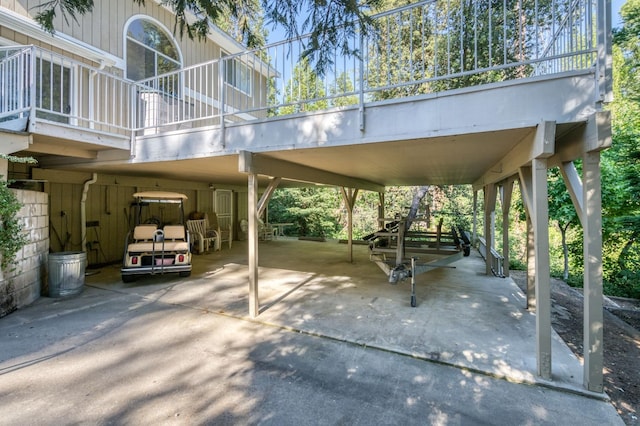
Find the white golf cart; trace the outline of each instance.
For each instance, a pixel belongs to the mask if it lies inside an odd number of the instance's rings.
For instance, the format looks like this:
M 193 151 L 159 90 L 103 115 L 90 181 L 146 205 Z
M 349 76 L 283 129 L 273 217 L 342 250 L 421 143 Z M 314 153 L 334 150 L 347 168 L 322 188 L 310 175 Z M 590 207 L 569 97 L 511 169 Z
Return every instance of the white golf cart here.
M 135 200 L 131 209 L 135 216 L 133 230 L 128 233 L 125 243 L 125 249 L 121 271 L 122 281 L 126 283 L 134 281 L 137 275 L 177 273 L 182 277 L 190 276 L 192 268 L 191 260 L 190 239 L 188 231 L 185 226 L 185 220 L 183 203 L 187 196 L 179 193 L 155 191 L 133 193 Z

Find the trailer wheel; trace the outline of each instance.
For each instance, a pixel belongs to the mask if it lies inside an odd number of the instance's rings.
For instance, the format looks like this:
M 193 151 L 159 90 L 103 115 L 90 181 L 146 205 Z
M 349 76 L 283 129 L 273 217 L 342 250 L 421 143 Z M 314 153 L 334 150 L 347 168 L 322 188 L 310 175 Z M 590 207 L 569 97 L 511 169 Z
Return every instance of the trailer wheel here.
M 181 271 L 180 273 L 179 271 L 179 276 L 182 277 L 189 277 L 191 275 L 191 271 Z
M 412 295 L 411 298 L 411 307 L 416 307 L 416 296 Z

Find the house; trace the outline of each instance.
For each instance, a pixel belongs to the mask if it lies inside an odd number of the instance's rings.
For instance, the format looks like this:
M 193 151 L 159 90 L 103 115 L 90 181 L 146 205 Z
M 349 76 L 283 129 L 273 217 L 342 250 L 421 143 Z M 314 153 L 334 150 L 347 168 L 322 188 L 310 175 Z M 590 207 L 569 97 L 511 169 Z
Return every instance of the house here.
M 227 93 L 226 108 L 232 108 L 234 103 L 245 105 L 264 103 L 267 76 L 254 66 L 250 68 L 244 57 L 231 58 L 224 71 L 220 72 L 220 58 L 244 52 L 245 48 L 215 26 L 204 41 L 173 37 L 175 15 L 160 2 L 150 1 L 143 6 L 128 0 L 97 3 L 93 12 L 79 17 L 77 22 L 57 17 L 55 35 L 47 34 L 32 18 L 39 11 L 37 3 L 24 0 L 0 5 L 0 42 L 1 74 L 15 78 L 3 88 L 0 100 L 0 129 L 12 131 L 3 133 L 2 153 L 22 152 L 40 159 L 47 158 L 71 163 L 104 155 L 129 156 L 132 133 L 147 135 L 183 128 L 219 123 L 220 87 L 224 85 Z M 185 191 L 189 198 L 188 210 L 217 211 L 225 224 L 238 222 L 232 215 L 231 187 L 216 185 L 216 192 L 211 182 L 177 182 L 173 180 L 142 178 L 139 173 L 113 176 L 99 174 L 90 191 L 85 190 L 87 212 L 81 213 L 81 200 L 85 183 L 91 180 L 91 174 L 26 168 L 19 165 L 10 165 L 9 176 L 32 185 L 36 183 L 50 195 L 50 247 L 53 252 L 82 249 L 81 235 L 87 235 L 90 263 L 116 262 L 122 255 L 122 246 L 128 227 L 121 214 L 131 201 L 131 194 L 138 190 L 160 187 Z M 153 77 L 204 63 L 210 65 L 188 76 L 170 75 L 159 81 Z M 91 229 L 83 231 L 80 219 L 83 214 Z M 189 78 L 207 82 L 197 88 Z M 195 120 L 195 114 L 206 115 L 207 119 Z
M 552 0 L 549 8 L 522 10 L 505 2 L 484 8 L 480 2 L 460 2 L 458 11 L 442 8 L 440 2 L 420 2 L 375 16 L 385 31 L 351 38 L 346 43 L 360 55 L 343 55 L 338 50 L 324 82 L 312 78 L 314 90 L 303 90 L 295 58 L 302 40 L 288 41 L 249 52 L 215 29 L 204 43 L 171 38 L 173 14 L 157 2 L 149 1 L 142 7 L 129 0 L 101 2 L 94 13 L 79 18 L 79 23 L 57 21 L 58 35 L 45 34 L 30 18 L 34 11 L 32 2 L 16 0 L 0 5 L 0 41 L 3 45 L 0 66 L 0 113 L 3 153 L 24 153 L 38 157 L 39 167 L 5 165 L 11 178 L 42 187 L 49 196 L 49 244 L 53 251 L 86 248 L 93 263 L 117 260 L 128 225 L 124 211 L 134 191 L 154 188 L 179 189 L 189 197 L 188 210 L 215 211 L 235 226 L 241 218 L 249 221 L 250 315 L 258 315 L 257 220 L 276 187 L 294 182 L 317 183 L 342 187 L 346 206 L 353 207 L 359 189 L 383 193 L 387 185 L 467 184 L 484 193 L 484 234 L 490 248 L 494 237 L 491 225 L 498 195 L 509 198 L 515 181 L 519 181 L 536 244 L 530 255 L 530 285 L 526 300 L 537 303 L 538 323 L 537 338 L 538 374 L 551 377 L 548 235 L 547 168 L 560 166 L 585 232 L 585 343 L 585 388 L 602 392 L 602 314 L 600 152 L 611 145 L 610 116 L 603 107 L 611 98 L 610 54 L 611 10 L 606 0 L 577 0 L 568 6 Z M 486 272 L 490 274 L 494 256 L 488 251 Z M 575 168 L 575 160 L 583 160 L 582 177 Z M 276 114 L 292 104 L 290 116 Z

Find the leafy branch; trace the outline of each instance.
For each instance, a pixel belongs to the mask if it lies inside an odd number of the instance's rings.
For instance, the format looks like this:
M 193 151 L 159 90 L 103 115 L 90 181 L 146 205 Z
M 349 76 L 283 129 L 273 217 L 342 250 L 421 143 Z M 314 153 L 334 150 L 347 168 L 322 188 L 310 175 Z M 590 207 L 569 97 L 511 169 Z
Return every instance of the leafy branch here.
M 14 192 L 9 189 L 7 181 L 0 180 L 0 268 L 4 270 L 15 261 L 15 256 L 24 246 L 28 242 L 27 235 L 23 232 L 23 228 L 18 216 L 18 213 L 23 206 L 18 200 Z

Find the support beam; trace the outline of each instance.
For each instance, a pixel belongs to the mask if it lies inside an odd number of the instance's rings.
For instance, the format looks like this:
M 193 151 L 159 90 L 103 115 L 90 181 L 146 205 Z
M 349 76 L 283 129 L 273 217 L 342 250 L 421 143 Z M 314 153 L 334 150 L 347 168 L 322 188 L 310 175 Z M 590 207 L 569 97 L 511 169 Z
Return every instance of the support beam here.
M 281 180 L 281 177 L 275 177 L 271 179 L 271 180 L 267 188 L 258 202 L 257 207 L 257 214 L 259 219 L 263 215 L 268 205 L 270 199 L 273 194 L 277 188 Z
M 535 267 L 536 263 L 535 256 L 535 243 L 532 214 L 533 206 L 533 195 L 532 168 L 527 166 L 519 169 L 520 186 L 522 199 L 526 214 L 527 230 L 527 277 L 526 308 L 533 311 L 536 307 L 535 284 Z
M 485 187 L 484 195 L 485 197 L 484 207 L 485 213 L 484 221 L 486 245 L 486 275 L 492 275 L 493 256 L 491 250 L 494 246 L 494 217 L 497 193 L 497 189 L 495 184 L 490 184 Z
M 384 227 L 385 207 L 385 193 L 383 192 L 379 192 L 378 195 L 379 199 L 378 210 L 378 229 L 382 229 Z
M 478 196 L 478 191 L 474 190 L 473 193 L 473 219 L 472 240 L 470 244 L 475 245 L 477 241 L 477 218 Z
M 584 261 L 584 347 L 584 385 L 586 389 L 596 392 L 603 392 L 603 311 L 602 228 L 600 165 L 600 152 L 590 152 L 583 155 L 583 201 L 584 205 L 583 222 L 584 239 L 583 243 Z
M 85 149 L 71 146 L 66 146 L 63 144 L 58 143 L 56 144 L 52 143 L 32 142 L 29 147 L 29 151 L 33 153 L 57 155 L 58 156 L 74 157 L 84 159 L 97 159 L 97 152 L 89 149 Z
M 549 159 L 548 167 L 552 167 L 559 166 L 563 163 L 573 161 L 582 157 L 583 153 L 588 152 L 601 151 L 610 147 L 612 143 L 611 118 L 611 111 L 598 111 L 592 114 L 584 124 L 577 126 L 571 131 L 558 137 L 556 154 Z
M 331 172 L 287 161 L 277 159 L 263 155 L 240 150 L 239 155 L 239 172 L 244 173 L 265 175 L 268 176 L 278 176 L 288 179 L 305 182 L 317 183 L 335 186 L 344 187 L 355 188 L 377 192 L 384 192 L 384 185 Z
M 516 173 L 519 167 L 530 163 L 532 159 L 539 158 L 549 158 L 555 153 L 556 145 L 555 141 L 556 125 L 556 121 L 542 121 L 532 130 L 531 134 L 526 137 L 515 146 L 509 153 L 493 166 L 478 180 L 473 185 L 474 188 L 478 189 L 490 183 L 496 183 L 504 180 Z
M 248 220 L 249 224 L 248 239 L 249 286 L 249 314 L 251 318 L 257 317 L 259 313 L 258 276 L 258 213 L 257 205 L 258 197 L 258 176 L 255 174 L 249 174 L 248 179 Z
M 532 164 L 532 198 L 533 204 L 532 215 L 535 243 L 535 283 L 536 303 L 537 369 L 538 375 L 545 379 L 551 379 L 552 366 L 551 347 L 551 311 L 550 278 L 549 241 L 548 206 L 547 168 L 547 159 L 533 159 Z
M 0 130 L 0 138 L 2 139 L 2 143 L 0 146 L 0 154 L 12 154 L 29 148 L 30 144 L 32 144 L 32 135 L 28 133 L 22 132 L 17 132 L 6 130 Z
M 578 217 L 582 224 L 584 221 L 583 185 L 574 163 L 572 162 L 565 162 L 559 167 L 566 187 L 569 193 Z
M 500 190 L 502 210 L 502 222 L 503 230 L 502 234 L 503 238 L 502 250 L 503 262 L 503 273 L 507 278 L 509 275 L 510 262 L 509 241 L 509 215 L 515 177 L 511 177 L 501 186 Z
M 348 242 L 349 262 L 352 263 L 353 261 L 353 211 L 357 197 L 358 193 L 358 189 L 347 188 L 341 187 L 341 192 L 343 196 L 344 201 L 348 211 Z
M 526 309 L 535 313 L 536 307 L 536 291 L 535 293 L 536 283 L 535 277 L 536 269 L 535 246 L 535 239 L 534 235 L 533 222 L 529 213 L 526 214 L 527 237 L 527 276 Z

